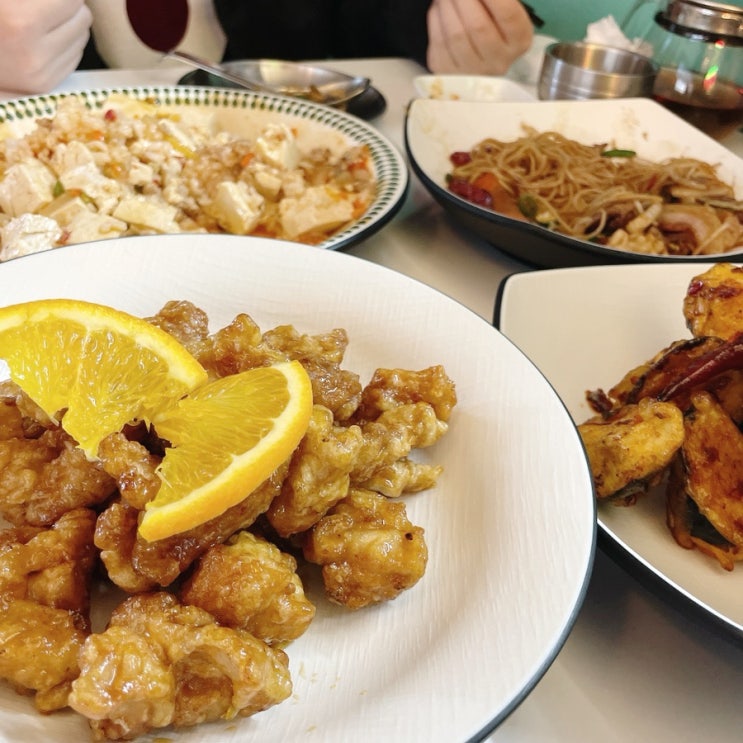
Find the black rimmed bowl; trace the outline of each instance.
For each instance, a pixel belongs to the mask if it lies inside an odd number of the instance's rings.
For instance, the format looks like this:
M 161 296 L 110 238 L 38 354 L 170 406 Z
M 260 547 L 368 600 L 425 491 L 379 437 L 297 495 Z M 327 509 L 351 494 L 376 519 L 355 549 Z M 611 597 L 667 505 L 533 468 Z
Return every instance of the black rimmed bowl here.
M 717 165 L 719 178 L 731 184 L 739 199 L 743 196 L 743 161 L 726 148 L 648 98 L 579 101 L 475 102 L 417 99 L 409 106 L 405 126 L 405 147 L 413 172 L 437 202 L 463 227 L 510 256 L 536 267 L 553 267 L 644 262 L 704 262 L 742 259 L 743 248 L 725 253 L 685 256 L 640 254 L 562 235 L 539 225 L 515 219 L 471 203 L 447 190 L 446 178 L 451 169 L 450 155 L 457 151 L 467 151 L 487 137 L 508 141 L 523 136 L 525 124 L 541 131 L 556 131 L 585 144 L 604 143 L 613 147 L 634 150 L 639 156 L 654 161 L 683 156 L 693 157 Z

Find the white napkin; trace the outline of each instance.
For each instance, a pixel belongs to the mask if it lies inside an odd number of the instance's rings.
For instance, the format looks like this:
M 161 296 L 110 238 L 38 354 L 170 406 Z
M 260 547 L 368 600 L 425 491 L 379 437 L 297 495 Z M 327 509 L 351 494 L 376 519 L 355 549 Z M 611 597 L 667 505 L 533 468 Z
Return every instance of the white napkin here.
M 606 17 L 592 23 L 588 24 L 585 40 L 586 42 L 599 44 L 626 49 L 632 51 L 651 57 L 653 53 L 652 45 L 640 38 L 630 39 L 625 36 L 620 27 L 612 15 Z

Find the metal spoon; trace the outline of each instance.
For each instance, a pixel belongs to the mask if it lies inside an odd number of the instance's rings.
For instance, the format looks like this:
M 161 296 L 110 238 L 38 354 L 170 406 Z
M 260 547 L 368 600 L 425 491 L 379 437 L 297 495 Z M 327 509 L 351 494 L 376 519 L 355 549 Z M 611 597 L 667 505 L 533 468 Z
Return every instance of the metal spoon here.
M 272 84 L 248 78 L 224 67 L 177 49 L 187 30 L 189 15 L 188 0 L 126 0 L 127 15 L 132 28 L 141 42 L 153 50 L 161 52 L 167 57 L 173 58 L 255 92 L 293 96 L 335 106 L 345 103 L 366 91 L 370 85 L 369 79 L 364 77 L 352 77 L 338 74 L 329 82 L 303 84 L 297 83 Z M 307 65 L 295 65 L 296 74 L 292 75 L 292 63 L 281 61 L 283 78 L 302 80 L 307 79 Z M 326 77 L 328 71 L 322 71 Z
M 359 76 L 355 77 L 335 73 L 332 81 L 305 84 L 295 83 L 271 83 L 248 78 L 229 69 L 223 65 L 212 63 L 186 52 L 175 50 L 166 51 L 165 56 L 181 61 L 253 91 L 302 98 L 329 105 L 338 106 L 360 95 L 370 87 L 369 78 Z M 265 65 L 281 65 L 283 79 L 294 77 L 298 80 L 312 76 L 313 69 L 317 74 L 318 80 L 322 77 L 327 77 L 329 71 L 284 61 L 265 60 Z

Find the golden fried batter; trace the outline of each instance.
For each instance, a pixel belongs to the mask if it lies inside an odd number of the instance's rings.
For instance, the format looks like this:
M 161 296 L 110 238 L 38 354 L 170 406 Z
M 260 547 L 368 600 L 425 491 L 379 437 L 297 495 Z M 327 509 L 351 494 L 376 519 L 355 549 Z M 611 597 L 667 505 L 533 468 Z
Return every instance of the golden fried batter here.
M 315 615 L 315 606 L 306 598 L 302 583 L 296 572 L 297 562 L 291 555 L 281 552 L 274 544 L 249 532 L 240 532 L 224 544 L 213 547 L 202 557 L 181 591 L 181 601 L 205 609 L 223 625 L 244 629 L 270 645 L 282 647 L 303 634 Z
M 6 679 L 20 691 L 35 692 L 35 704 L 40 710 L 48 712 L 66 706 L 70 683 L 78 674 L 77 656 L 90 627 L 90 582 L 95 560 L 92 539 L 95 517 L 94 513 L 86 509 L 77 509 L 66 514 L 49 529 L 25 526 L 0 531 L 0 678 Z
M 350 482 L 350 474 L 362 445 L 362 433 L 358 426 L 341 427 L 335 424 L 332 412 L 323 406 L 315 405 L 307 431 L 291 460 L 288 474 L 282 485 L 281 490 L 268 509 L 267 516 L 271 524 L 280 536 L 285 537 L 308 529 L 335 504 L 347 495 Z
M 670 531 L 677 543 L 685 549 L 697 549 L 701 552 L 717 560 L 725 570 L 731 571 L 737 561 L 743 560 L 743 547 L 732 544 L 719 533 L 700 512 L 698 506 L 689 495 L 682 456 L 678 453 L 671 465 L 666 490 L 666 520 Z
M 351 474 L 352 485 L 368 481 L 381 468 L 387 467 L 403 457 L 407 457 L 413 449 L 431 446 L 439 440 L 448 430 L 448 424 L 438 419 L 434 408 L 427 402 L 417 402 L 398 406 L 385 411 L 375 420 L 361 424 L 363 444 Z
M 334 329 L 327 333 L 315 335 L 299 334 L 293 326 L 283 325 L 268 331 L 264 334 L 264 341 L 267 346 L 285 355 L 287 359 L 300 361 L 311 379 L 315 403 L 325 406 L 333 412 L 336 421 L 348 420 L 360 403 L 361 385 L 357 374 L 340 368 L 349 342 L 347 332 L 343 329 Z
M 207 313 L 190 302 L 173 300 L 168 302 L 153 316 L 146 319 L 152 324 L 160 328 L 174 337 L 195 357 L 202 350 L 207 341 L 209 334 L 209 323 Z
M 266 481 L 242 501 L 219 516 L 186 532 L 161 540 L 149 542 L 137 537 L 136 530 L 138 516 L 121 509 L 121 505 L 113 504 L 99 516 L 96 532 L 96 543 L 104 552 L 103 562 L 114 572 L 108 572 L 111 580 L 125 590 L 137 585 L 168 586 L 200 556 L 208 549 L 227 540 L 232 534 L 253 524 L 257 517 L 264 513 L 278 492 L 285 477 L 289 462 L 283 465 Z M 114 512 L 108 513 L 113 508 Z
M 443 470 L 441 466 L 416 462 L 404 457 L 388 465 L 376 469 L 370 478 L 356 484 L 361 488 L 375 491 L 388 497 L 398 497 L 406 493 L 414 493 L 434 487 Z
M 63 609 L 73 614 L 75 622 L 83 629 L 89 629 L 90 579 L 95 563 L 95 551 L 93 547 L 93 535 L 95 524 L 95 513 L 88 509 L 75 509 L 62 516 L 51 528 L 21 526 L 0 531 L 0 606 L 17 599 L 25 599 L 54 608 Z
M 33 692 L 36 707 L 43 712 L 51 712 L 66 706 L 71 682 L 79 675 L 78 656 L 87 635 L 77 624 L 72 612 L 43 605 L 31 600 L 19 599 L 13 601 L 4 608 L 0 620 L 0 677 L 8 681 L 21 693 Z
M 321 566 L 326 593 L 330 600 L 351 609 L 356 609 L 395 598 L 404 590 L 413 586 L 424 574 L 428 555 L 422 528 L 415 526 L 408 520 L 404 503 L 390 500 L 374 492 L 360 489 L 352 489 L 347 497 L 337 505 L 309 531 L 303 548 L 305 559 Z
M 593 477 L 597 499 L 620 498 L 627 504 L 633 503 L 638 492 L 645 492 L 663 472 L 681 446 L 684 439 L 683 413 L 673 404 L 660 402 L 644 397 L 638 404 L 625 406 L 608 419 L 592 419 L 578 426 L 578 430 L 585 446 Z
M 717 263 L 709 270 L 693 278 L 689 285 L 683 303 L 683 312 L 688 328 L 695 337 L 714 336 L 724 339 L 732 338 L 743 330 L 743 268 L 727 263 Z
M 212 335 L 196 356 L 211 375 L 219 377 L 286 360 L 299 360 L 311 378 L 314 401 L 330 409 L 337 420 L 346 420 L 358 406 L 361 390 L 358 375 L 340 367 L 348 342 L 347 333 L 341 329 L 336 329 L 324 334 L 314 335 L 300 334 L 292 325 L 279 326 L 262 334 L 259 327 L 251 317 L 241 313 L 229 324 Z
M 292 693 L 287 657 L 282 650 L 272 648 L 243 630 L 219 626 L 208 613 L 194 606 L 183 606 L 170 594 L 161 592 L 130 597 L 115 611 L 105 632 L 88 636 L 80 656 L 80 676 L 73 682 L 69 702 L 71 707 L 89 719 L 95 741 L 129 739 L 158 728 L 191 726 L 207 721 L 253 715 L 286 699 Z
M 383 412 L 404 404 L 419 402 L 426 402 L 432 405 L 438 418 L 447 422 L 457 401 L 454 383 L 446 374 L 443 366 L 437 365 L 418 371 L 411 371 L 400 369 L 377 369 L 369 382 L 363 390 L 360 405 L 353 417 L 355 421 L 374 420 Z
M 686 476 L 686 490 L 701 512 L 721 535 L 734 545 L 743 546 L 743 493 L 740 486 L 743 481 L 743 434 L 709 393 L 698 393 L 692 397 L 693 408 L 685 417 L 685 437 L 682 449 L 683 462 Z
M 100 557 L 109 578 L 113 583 L 128 593 L 138 593 L 148 591 L 157 587 L 157 581 L 138 572 L 133 565 L 133 553 L 137 538 L 137 533 L 140 511 L 121 500 L 113 501 L 98 517 L 94 537 L 95 545 L 100 551 Z
M 12 438 L 0 441 L 0 514 L 13 525 L 28 524 L 47 527 L 70 509 L 100 504 L 116 490 L 116 482 L 104 472 L 99 463 L 88 461 L 83 451 L 78 448 L 74 440 L 60 428 L 46 430 L 39 438 Z
M 122 433 L 114 433 L 103 439 L 99 446 L 98 453 L 103 469 L 115 480 L 121 497 L 130 505 L 140 510 L 154 498 L 160 486 L 160 480 L 155 470 L 162 459 L 150 453 L 148 449 L 137 441 L 131 441 Z
M 260 328 L 249 315 L 243 313 L 236 316 L 231 323 L 212 334 L 197 354 L 197 358 L 211 376 L 223 377 L 253 368 L 259 367 L 286 360 L 285 355 L 264 345 Z

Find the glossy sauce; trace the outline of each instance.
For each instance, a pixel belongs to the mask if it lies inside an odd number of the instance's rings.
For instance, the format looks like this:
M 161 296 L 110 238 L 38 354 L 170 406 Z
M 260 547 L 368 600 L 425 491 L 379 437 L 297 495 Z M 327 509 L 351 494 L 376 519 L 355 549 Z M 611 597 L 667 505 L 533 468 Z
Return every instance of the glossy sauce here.
M 743 124 L 743 87 L 724 80 L 717 80 L 709 90 L 704 90 L 702 76 L 695 74 L 692 78 L 692 88 L 685 94 L 681 94 L 673 88 L 677 73 L 672 69 L 662 68 L 657 76 L 654 91 L 654 97 L 667 108 L 684 120 L 716 139 L 721 139 Z

